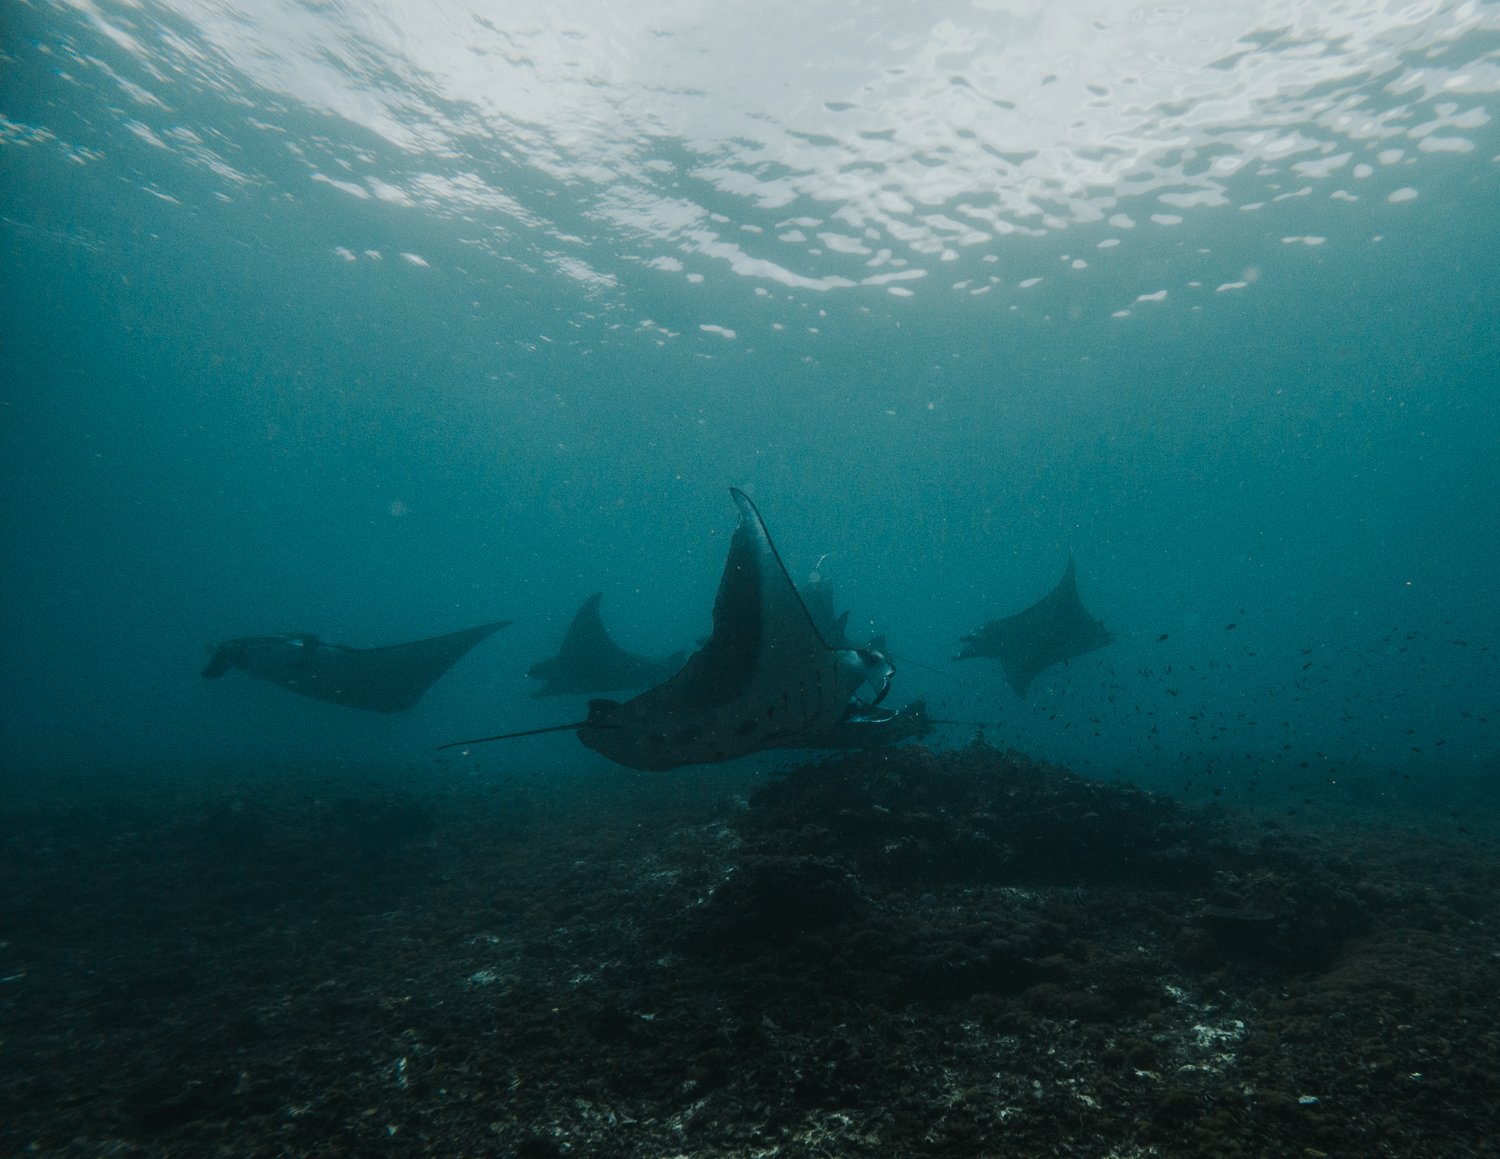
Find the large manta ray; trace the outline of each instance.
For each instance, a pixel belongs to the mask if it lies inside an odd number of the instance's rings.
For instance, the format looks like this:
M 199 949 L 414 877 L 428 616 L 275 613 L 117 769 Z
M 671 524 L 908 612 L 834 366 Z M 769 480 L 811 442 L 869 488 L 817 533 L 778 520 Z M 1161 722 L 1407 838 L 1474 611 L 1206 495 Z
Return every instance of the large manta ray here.
M 532 693 L 533 699 L 562 694 L 590 693 L 646 688 L 668 678 L 682 667 L 685 653 L 679 652 L 661 661 L 623 651 L 608 635 L 600 614 L 601 593 L 596 593 L 585 602 L 573 619 L 557 656 L 534 665 L 527 671 L 527 676 L 547 681 L 542 688 Z
M 1020 697 L 1025 698 L 1032 681 L 1040 672 L 1053 665 L 1108 645 L 1116 638 L 1082 606 L 1077 590 L 1074 560 L 1071 551 L 1065 574 L 1055 589 L 1023 612 L 986 623 L 973 634 L 960 638 L 964 647 L 957 660 L 981 657 L 1000 658 L 1008 682 Z
M 590 701 L 587 721 L 531 732 L 577 730 L 581 743 L 624 766 L 645 771 L 664 771 L 687 765 L 724 762 L 776 747 L 811 747 L 842 722 L 880 703 L 895 671 L 881 654 L 866 648 L 833 648 L 819 633 L 787 573 L 751 500 L 741 491 L 730 488 L 740 514 L 713 609 L 713 634 L 673 677 L 624 703 L 602 699 Z M 853 694 L 867 682 L 877 691 L 872 705 L 859 704 Z
M 315 635 L 282 635 L 235 639 L 218 645 L 202 676 L 216 680 L 232 666 L 310 698 L 388 714 L 413 707 L 427 689 L 473 646 L 511 622 L 496 622 L 425 640 L 371 649 L 357 649 L 322 642 Z

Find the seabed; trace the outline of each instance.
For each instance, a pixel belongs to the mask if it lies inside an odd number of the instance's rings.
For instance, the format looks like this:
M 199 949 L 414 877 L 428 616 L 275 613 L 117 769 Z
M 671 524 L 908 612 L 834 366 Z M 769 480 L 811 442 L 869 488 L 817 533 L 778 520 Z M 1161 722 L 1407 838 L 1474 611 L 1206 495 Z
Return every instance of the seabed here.
M 528 780 L 506 771 L 464 777 L 447 793 L 352 769 L 284 768 L 70 785 L 7 803 L 0 815 L 0 1151 L 9 1156 L 784 1156 L 1437 1156 L 1500 1155 L 1500 862 L 1493 836 L 1437 825 L 1268 815 L 1184 804 L 1117 783 L 1095 781 L 979 743 L 939 754 L 920 745 L 821 761 L 772 775 L 719 771 Z

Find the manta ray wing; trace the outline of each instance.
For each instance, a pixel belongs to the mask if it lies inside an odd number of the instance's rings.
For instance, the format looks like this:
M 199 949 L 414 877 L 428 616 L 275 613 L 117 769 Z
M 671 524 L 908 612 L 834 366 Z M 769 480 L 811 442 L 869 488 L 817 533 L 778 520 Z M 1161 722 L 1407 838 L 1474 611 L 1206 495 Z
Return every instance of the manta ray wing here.
M 798 589 L 798 593 L 816 630 L 826 643 L 831 640 L 836 618 L 833 590 L 831 581 L 821 580 L 807 583 Z
M 533 665 L 526 675 L 546 682 L 542 688 L 532 693 L 533 698 L 575 693 L 592 693 L 649 687 L 669 677 L 681 667 L 682 653 L 660 661 L 628 652 L 618 646 L 605 629 L 600 612 L 602 593 L 596 593 L 585 602 L 573 619 L 557 656 Z
M 640 770 L 662 771 L 690 764 L 718 763 L 815 735 L 839 723 L 854 692 L 872 673 L 857 652 L 831 649 L 820 635 L 786 571 L 753 504 L 741 490 L 730 489 L 740 513 L 714 606 L 712 636 L 672 678 L 623 704 L 604 699 L 590 702 L 589 722 L 578 732 L 581 742 L 617 763 Z
M 818 633 L 829 646 L 836 649 L 845 647 L 845 632 L 849 613 L 836 614 L 833 587 L 831 581 L 825 579 L 808 583 L 799 588 L 798 592 Z
M 1065 574 L 1055 589 L 1031 607 L 1015 615 L 986 623 L 973 634 L 962 638 L 965 647 L 956 659 L 990 657 L 1000 659 L 1008 682 L 1020 697 L 1026 697 L 1031 683 L 1039 673 L 1056 664 L 1108 645 L 1115 639 L 1083 606 L 1077 592 L 1075 564 L 1071 552 Z
M 425 640 L 371 649 L 357 649 L 321 642 L 311 636 L 260 637 L 228 642 L 219 646 L 203 675 L 214 679 L 231 665 L 305 696 L 350 707 L 385 713 L 397 712 L 414 706 L 427 689 L 470 649 L 509 622 L 497 622 Z

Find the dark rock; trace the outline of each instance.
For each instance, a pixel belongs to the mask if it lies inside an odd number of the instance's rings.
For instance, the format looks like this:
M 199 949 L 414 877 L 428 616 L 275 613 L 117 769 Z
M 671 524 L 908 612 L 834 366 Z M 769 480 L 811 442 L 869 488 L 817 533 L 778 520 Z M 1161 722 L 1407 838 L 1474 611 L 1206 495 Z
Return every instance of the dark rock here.
M 863 912 L 868 906 L 852 876 L 832 860 L 811 857 L 765 858 L 747 860 L 714 892 L 697 923 L 696 942 L 705 949 L 742 948 L 759 944 L 786 945 L 805 933 L 835 926 Z

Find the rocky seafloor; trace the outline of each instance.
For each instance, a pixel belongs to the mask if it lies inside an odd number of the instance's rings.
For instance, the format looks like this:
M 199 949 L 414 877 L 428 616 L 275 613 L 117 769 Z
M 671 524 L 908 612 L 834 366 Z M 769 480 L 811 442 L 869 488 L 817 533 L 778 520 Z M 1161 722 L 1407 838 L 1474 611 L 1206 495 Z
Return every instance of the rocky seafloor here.
M 1401 819 L 1338 823 L 1186 806 L 1121 784 L 1097 782 L 978 743 L 941 754 L 920 745 L 805 764 L 773 777 L 721 772 L 551 781 L 457 776 L 449 793 L 341 770 L 288 769 L 84 787 L 7 800 L 0 823 L 0 1154 L 75 1156 L 1178 1156 L 1500 1156 L 1500 856 L 1492 834 Z

